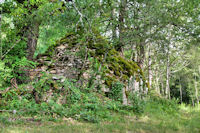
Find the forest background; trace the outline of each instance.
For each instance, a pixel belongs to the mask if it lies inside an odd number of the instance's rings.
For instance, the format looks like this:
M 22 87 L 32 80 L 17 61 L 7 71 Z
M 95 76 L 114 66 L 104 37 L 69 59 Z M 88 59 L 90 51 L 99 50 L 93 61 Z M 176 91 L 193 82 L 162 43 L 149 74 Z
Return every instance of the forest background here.
M 155 116 L 159 116 L 159 113 L 164 112 L 169 115 L 169 119 L 176 114 L 182 114 L 177 110 L 185 109 L 198 110 L 200 94 L 200 49 L 199 45 L 200 41 L 200 0 L 86 0 L 82 1 L 78 0 L 2 0 L 0 7 L 1 12 L 0 21 L 0 40 L 0 110 L 0 120 L 9 122 L 10 117 L 15 122 L 14 117 L 21 121 L 21 116 L 32 117 L 37 116 L 39 120 L 43 120 L 45 115 L 48 120 L 62 118 L 72 118 L 75 120 L 92 122 L 96 123 L 104 121 L 115 121 L 116 116 L 123 116 L 123 118 L 128 115 L 145 116 L 151 112 Z M 160 124 L 161 129 L 157 128 L 152 130 L 161 130 L 168 131 L 169 127 L 167 127 L 169 123 L 174 124 L 168 121 L 167 124 Z M 191 120 L 195 124 L 193 131 L 197 133 L 200 129 L 198 125 L 200 119 L 195 119 L 195 123 Z M 188 122 L 184 121 L 171 129 L 174 131 L 182 129 L 183 124 Z M 167 128 L 162 129 L 163 126 Z

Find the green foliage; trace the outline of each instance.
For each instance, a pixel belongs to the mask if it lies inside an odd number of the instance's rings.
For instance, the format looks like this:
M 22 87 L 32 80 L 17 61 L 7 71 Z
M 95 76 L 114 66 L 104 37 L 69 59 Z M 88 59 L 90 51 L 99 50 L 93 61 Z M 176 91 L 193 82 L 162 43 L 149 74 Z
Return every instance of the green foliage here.
M 112 87 L 109 93 L 108 97 L 116 101 L 122 102 L 122 97 L 123 93 L 122 95 L 122 90 L 124 86 L 124 85 L 119 82 L 115 82 L 117 83 L 113 83 Z
M 93 122 L 98 122 L 104 120 L 110 120 L 113 113 L 126 114 L 133 112 L 141 114 L 147 111 L 155 113 L 157 111 L 166 114 L 175 114 L 178 109 L 176 99 L 168 100 L 159 96 L 151 95 L 150 99 L 146 99 L 142 94 L 133 93 L 128 91 L 126 93 L 128 100 L 128 106 L 122 105 L 122 88 L 128 84 L 130 78 L 134 75 L 136 81 L 143 81 L 143 86 L 150 88 L 146 80 L 147 75 L 152 76 L 152 89 L 156 86 L 158 90 L 166 81 L 167 74 L 171 78 L 170 85 L 171 97 L 179 97 L 179 90 L 182 86 L 186 101 L 199 104 L 199 82 L 200 77 L 199 66 L 199 50 L 198 46 L 199 42 L 199 10 L 197 2 L 189 2 L 189 0 L 179 1 L 169 1 L 165 0 L 157 1 L 153 0 L 147 1 L 143 0 L 122 2 L 124 0 L 118 1 L 110 0 L 101 2 L 93 0 L 65 2 L 58 0 L 26 0 L 20 3 L 13 0 L 7 0 L 5 3 L 0 5 L 3 15 L 1 15 L 0 73 L 0 86 L 2 94 L 0 94 L 0 109 L 17 110 L 19 115 L 48 115 L 52 118 L 63 117 L 71 117 L 75 119 Z M 27 41 L 30 36 L 39 42 L 35 55 L 42 54 L 50 55 L 48 60 L 52 61 L 51 57 L 55 54 L 55 48 L 59 45 L 65 45 L 67 49 L 64 54 L 71 54 L 73 50 L 75 57 L 83 59 L 86 63 L 89 59 L 89 68 L 81 68 L 79 76 L 88 69 L 90 78 L 86 86 L 77 87 L 74 81 L 65 79 L 64 83 L 53 80 L 51 75 L 44 73 L 42 77 L 36 77 L 35 83 L 23 84 L 29 81 L 28 71 L 36 66 L 37 64 L 26 59 L 27 50 Z M 101 86 L 100 82 L 106 84 L 110 89 L 108 98 L 103 95 L 99 94 L 98 90 Z M 119 52 L 114 47 L 119 45 L 123 41 L 123 51 Z M 166 67 L 169 67 L 171 73 L 165 73 Z M 100 81 L 94 82 L 97 76 Z M 192 49 L 188 44 L 196 46 Z M 16 83 L 11 82 L 16 78 Z M 143 93 L 142 88 L 138 93 Z M 4 92 L 8 86 L 8 92 Z M 119 23 L 119 18 L 123 20 Z M 178 83 L 177 79 L 182 79 Z M 13 85 L 18 84 L 18 87 Z M 174 72 L 180 71 L 180 73 Z
M 19 84 L 21 82 L 22 84 L 24 80 L 25 82 L 27 78 L 27 75 L 26 75 L 29 69 L 35 68 L 37 64 L 37 63 L 34 62 L 27 59 L 28 58 L 22 57 L 21 59 L 17 58 L 15 58 L 15 61 L 12 65 L 13 73 L 15 74 L 14 76 L 19 80 Z
M 67 80 L 65 80 L 64 85 L 64 89 L 66 90 L 64 90 L 67 94 L 66 101 L 67 105 L 68 103 L 70 107 L 71 104 L 75 104 L 79 102 L 80 102 L 82 94 L 82 93 L 74 84 L 74 83 Z
M 145 80 L 146 81 L 144 74 L 142 70 L 137 64 L 136 62 L 121 57 L 120 53 L 113 48 L 111 44 L 99 33 L 97 29 L 93 28 L 93 30 L 92 28 L 93 34 L 84 34 L 84 28 L 80 26 L 77 27 L 78 32 L 72 32 L 68 33 L 62 38 L 54 45 L 53 45 L 45 52 L 49 55 L 53 55 L 55 47 L 59 45 L 67 45 L 67 49 L 77 48 L 78 49 L 80 54 L 78 54 L 80 56 L 85 56 L 83 58 L 89 55 L 85 54 L 81 54 L 84 51 L 79 47 L 84 47 L 86 52 L 87 48 L 88 53 L 94 60 L 93 65 L 92 67 L 95 72 L 100 73 L 100 74 L 105 81 L 106 85 L 110 88 L 112 88 L 113 83 L 119 81 L 117 82 L 127 83 L 130 77 L 134 75 L 136 75 L 135 76 L 138 82 L 141 78 L 146 84 Z M 105 67 L 99 71 L 100 66 L 101 66 Z M 143 84 L 147 86 L 149 85 L 145 84 Z
M 178 100 L 174 99 L 168 100 L 170 99 L 166 99 L 161 97 L 154 96 L 152 97 L 148 100 L 148 104 L 147 109 L 148 107 L 150 112 L 152 110 L 156 110 L 156 109 L 162 112 L 164 112 L 168 114 L 176 114 L 179 109 L 178 102 Z
M 133 93 L 129 94 L 128 100 L 129 99 L 132 105 L 130 106 L 133 106 L 133 109 L 135 113 L 140 114 L 144 113 L 144 109 L 146 105 L 146 101 L 145 101 L 139 97 L 140 96 L 136 93 Z
M 41 116 L 45 115 L 50 116 L 53 118 L 64 117 L 71 117 L 75 119 L 80 120 L 97 123 L 103 120 L 113 120 L 112 113 L 116 112 L 124 114 L 127 114 L 134 111 L 132 107 L 124 107 L 121 103 L 114 100 L 109 99 L 106 97 L 90 90 L 90 93 L 88 93 L 88 89 L 81 89 L 76 87 L 74 83 L 68 80 L 61 84 L 51 80 L 51 76 L 45 75 L 40 78 L 40 79 L 37 83 L 33 83 L 34 90 L 31 91 L 37 91 L 37 96 L 39 97 L 40 101 L 38 104 L 36 100 L 35 101 L 36 93 L 30 93 L 31 90 L 25 88 L 28 87 L 23 85 L 17 89 L 13 89 L 2 95 L 1 100 L 0 109 L 12 110 L 16 110 L 18 115 L 22 115 Z M 115 84 L 115 88 L 123 86 L 120 84 Z M 116 98 L 118 97 L 113 97 Z
M 167 132 L 171 133 L 176 132 L 188 132 L 197 133 L 200 131 L 199 118 L 200 120 L 199 111 L 192 110 L 188 111 L 181 110 L 179 115 L 173 115 L 159 114 L 159 112 L 154 112 L 154 115 L 148 115 L 148 111 L 145 116 L 137 117 L 134 115 L 125 116 L 123 115 L 119 115 L 115 114 L 115 121 L 96 123 L 98 124 L 93 124 L 85 122 L 78 122 L 74 120 L 70 119 L 63 121 L 60 119 L 54 120 L 53 122 L 45 121 L 45 118 L 38 117 L 32 118 L 34 121 L 24 120 L 24 121 L 17 118 L 12 118 L 15 116 L 11 115 L 5 114 L 0 114 L 0 122 L 2 126 L 0 130 L 2 132 L 17 132 L 15 131 L 22 132 L 46 132 L 65 133 L 66 131 L 71 132 L 86 132 L 86 133 L 90 131 L 97 133 L 102 133 L 102 132 L 106 133 L 115 132 L 123 132 L 123 133 L 128 131 L 131 132 L 145 132 Z M 38 123 L 43 123 L 39 126 Z M 11 120 L 16 119 L 15 122 Z M 27 118 L 30 119 L 30 117 Z M 49 126 L 52 125 L 54 126 Z M 28 129 L 26 128 L 29 127 Z
M 12 69 L 6 66 L 5 67 L 5 63 L 1 61 L 0 62 L 0 87 L 2 87 L 6 86 L 6 85 L 11 79 L 12 77 L 13 79 L 12 70 Z
M 28 69 L 34 68 L 36 65 L 36 63 L 28 60 L 24 57 L 20 59 L 21 58 L 15 57 L 15 59 L 9 58 L 11 59 L 5 59 L 5 60 L 0 62 L 0 74 L 1 72 L 0 77 L 1 77 L 0 80 L 0 87 L 5 87 L 9 85 L 10 85 L 11 80 L 12 78 L 16 78 L 19 84 L 20 83 L 24 83 L 22 82 L 27 81 L 27 76 L 26 76 Z

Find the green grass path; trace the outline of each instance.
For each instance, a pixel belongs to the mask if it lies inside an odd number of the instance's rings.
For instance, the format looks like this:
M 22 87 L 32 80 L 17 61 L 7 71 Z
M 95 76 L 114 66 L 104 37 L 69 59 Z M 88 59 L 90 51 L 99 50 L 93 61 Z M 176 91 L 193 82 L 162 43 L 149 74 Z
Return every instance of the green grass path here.
M 116 115 L 113 117 L 113 121 L 103 122 L 96 124 L 93 123 L 79 122 L 69 118 L 61 121 L 53 122 L 48 122 L 46 121 L 42 122 L 38 121 L 34 121 L 29 120 L 29 121 L 16 124 L 15 122 L 12 124 L 0 124 L 0 132 L 5 133 L 107 133 L 111 132 L 124 133 L 171 133 L 175 132 L 180 133 L 200 133 L 200 113 L 198 110 L 182 107 L 180 111 L 172 113 L 160 111 L 155 108 L 146 109 L 145 113 L 141 116 L 130 115 L 122 116 Z

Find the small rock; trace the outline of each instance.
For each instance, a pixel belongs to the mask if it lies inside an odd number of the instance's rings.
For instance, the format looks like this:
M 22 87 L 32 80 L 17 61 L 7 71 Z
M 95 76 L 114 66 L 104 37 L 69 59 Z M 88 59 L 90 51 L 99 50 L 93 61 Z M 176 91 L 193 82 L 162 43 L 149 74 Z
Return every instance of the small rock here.
M 72 67 L 73 65 L 74 64 L 71 63 L 67 64 L 67 66 Z
M 50 61 L 44 61 L 44 63 L 48 65 L 49 66 L 50 66 L 52 62 Z
M 67 46 L 63 45 L 61 45 L 56 48 L 62 50 L 63 50 L 67 48 Z
M 59 80 L 61 78 L 59 77 L 53 76 L 52 79 L 55 80 Z
M 55 70 L 51 70 L 50 73 L 52 74 L 56 74 L 58 72 Z
M 47 70 L 47 66 L 43 66 L 41 67 L 42 71 L 46 71 Z
M 90 75 L 86 72 L 83 73 L 83 78 L 85 79 L 89 79 L 89 77 Z
M 108 88 L 104 85 L 103 84 L 101 90 L 104 92 L 109 92 L 111 90 Z
M 16 114 L 17 111 L 15 110 L 13 110 L 13 114 Z
M 61 82 L 62 84 L 65 80 L 63 77 L 61 80 Z

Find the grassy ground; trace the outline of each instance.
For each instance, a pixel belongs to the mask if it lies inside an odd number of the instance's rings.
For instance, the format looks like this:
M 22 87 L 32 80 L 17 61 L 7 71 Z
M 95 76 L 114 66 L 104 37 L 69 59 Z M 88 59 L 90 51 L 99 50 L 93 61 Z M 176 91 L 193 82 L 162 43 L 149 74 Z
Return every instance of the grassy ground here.
M 108 122 L 103 122 L 96 124 L 91 123 L 79 122 L 69 118 L 53 122 L 28 119 L 25 121 L 9 123 L 4 122 L 1 120 L 0 128 L 0 132 L 11 133 L 63 133 L 67 132 L 78 133 L 87 133 L 89 132 L 96 133 L 118 132 L 125 133 L 171 133 L 175 132 L 182 133 L 200 133 L 200 114 L 199 109 L 193 109 L 189 107 L 181 106 L 181 111 L 171 112 L 165 112 L 150 106 L 146 106 L 145 113 L 141 116 L 136 116 L 132 114 L 124 116 L 114 115 L 113 120 Z M 10 121 L 14 121 L 12 118 Z

